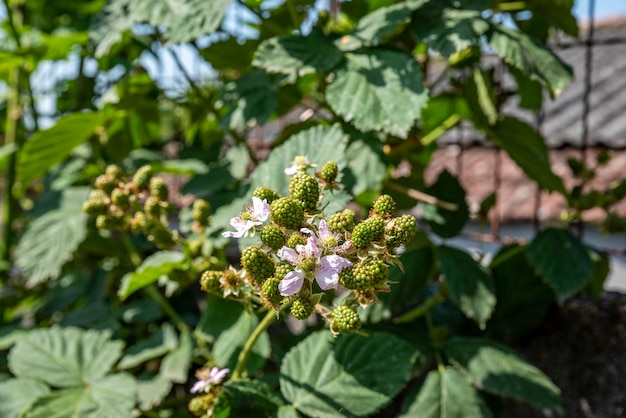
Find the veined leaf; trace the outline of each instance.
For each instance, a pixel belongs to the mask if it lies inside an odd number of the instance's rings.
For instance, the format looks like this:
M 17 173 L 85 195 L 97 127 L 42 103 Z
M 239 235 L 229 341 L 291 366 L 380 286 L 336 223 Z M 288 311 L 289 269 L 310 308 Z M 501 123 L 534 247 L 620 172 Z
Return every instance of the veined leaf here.
M 56 387 L 76 387 L 99 381 L 111 368 L 121 355 L 123 343 L 118 341 L 110 341 L 110 332 L 85 331 L 75 328 L 52 328 L 50 329 L 39 329 L 31 331 L 17 342 L 9 354 L 9 367 L 12 373 L 21 378 L 29 378 L 45 382 Z
M 327 99 L 331 108 L 348 122 L 352 122 L 357 129 L 364 131 L 380 131 L 403 138 L 407 136 L 408 132 L 421 115 L 421 110 L 428 102 L 428 90 L 423 86 L 421 70 L 415 61 L 409 56 L 399 52 L 383 50 L 373 50 L 369 52 L 347 54 L 346 62 L 336 70 L 334 79 L 327 89 Z
M 342 55 L 335 45 L 318 30 L 314 29 L 308 36 L 292 35 L 271 38 L 261 43 L 254 56 L 253 65 L 271 73 L 281 73 L 300 77 L 309 73 L 328 71 L 336 66 L 342 59 Z
M 422 204 L 423 215 L 432 231 L 443 238 L 448 238 L 453 237 L 460 233 L 469 219 L 469 209 L 465 199 L 466 193 L 462 186 L 460 185 L 459 180 L 446 170 L 443 170 L 435 182 L 426 189 L 427 193 L 443 201 L 457 205 L 456 210 L 450 210 L 429 204 Z
M 25 233 L 20 240 L 16 252 L 16 264 L 21 270 L 29 286 L 34 286 L 47 279 L 58 277 L 64 264 L 73 258 L 75 251 L 87 235 L 87 215 L 82 211 L 82 206 L 89 193 L 89 188 L 71 188 L 63 191 L 60 206 L 38 217 L 29 224 Z
M 501 344 L 480 338 L 468 338 L 456 337 L 446 341 L 443 347 L 443 351 L 450 360 L 471 378 L 475 385 L 488 392 L 497 395 L 516 399 L 536 406 L 562 412 L 560 391 L 541 371 L 525 361 L 517 354 Z
M 541 83 L 550 93 L 553 98 L 562 92 L 573 77 L 572 69 L 552 52 L 528 36 L 522 33 L 497 24 L 492 24 L 490 31 L 487 35 L 490 46 L 506 63 L 516 68 L 532 79 Z
M 53 166 L 63 161 L 72 151 L 76 147 L 90 138 L 98 127 L 105 121 L 102 113 L 74 113 L 59 120 L 55 125 L 48 129 L 36 132 L 25 144 L 21 152 L 17 169 L 18 179 L 23 190 L 34 180 L 42 176 Z
M 245 417 L 262 417 L 276 416 L 278 408 L 284 404 L 282 398 L 276 393 L 266 383 L 259 381 L 241 380 L 227 382 L 224 386 L 224 392 L 230 403 L 232 416 Z
M 488 271 L 472 258 L 468 253 L 452 247 L 440 246 L 438 250 L 438 256 L 445 279 L 449 286 L 451 299 L 456 303 L 466 316 L 473 319 L 483 328 L 491 315 L 496 304 L 495 291 L 493 280 Z
M 594 268 L 593 263 L 585 246 L 570 232 L 564 229 L 548 228 L 540 232 L 533 240 L 526 249 L 526 255 L 536 271 L 548 285 L 554 289 L 561 302 L 581 290 L 592 277 Z
M 388 36 L 399 30 L 399 28 L 410 20 L 411 12 L 410 8 L 404 3 L 400 3 L 391 6 L 379 8 L 360 19 L 351 33 L 339 39 L 336 43 L 339 48 L 344 51 L 352 51 L 365 46 L 369 47 L 378 45 Z
M 147 361 L 164 355 L 177 348 L 178 342 L 175 331 L 172 325 L 168 323 L 164 323 L 158 330 L 147 338 L 128 348 L 125 354 L 119 362 L 118 368 L 123 370 L 135 367 Z
M 121 300 L 125 299 L 133 293 L 157 281 L 160 277 L 169 273 L 176 268 L 182 265 L 185 260 L 185 256 L 182 252 L 174 251 L 161 251 L 152 255 L 145 259 L 135 272 L 126 274 L 123 278 L 118 294 Z
M 262 125 L 268 120 L 275 108 L 277 103 L 277 97 L 272 84 L 267 73 L 260 71 L 255 71 L 250 73 L 245 74 L 240 78 L 227 84 L 224 88 L 223 93 L 223 101 L 231 109 L 224 118 L 223 123 L 227 128 L 237 130 L 242 130 L 250 124 L 257 124 Z
M 190 332 L 186 331 L 181 333 L 178 347 L 165 356 L 161 364 L 160 373 L 162 376 L 176 383 L 185 383 L 188 378 L 188 373 L 191 365 L 193 354 L 193 343 Z
M 434 17 L 432 12 L 427 9 L 424 17 L 420 12 L 414 20 L 415 24 L 413 31 L 414 36 L 418 41 L 423 42 L 432 50 L 448 58 L 455 53 L 462 50 L 479 44 L 480 37 L 489 29 L 488 23 L 481 17 L 480 11 L 472 10 L 459 10 L 451 8 L 445 8 L 438 16 Z
M 296 346 L 284 357 L 281 369 L 280 383 L 282 395 L 300 411 L 311 416 L 340 417 L 369 416 L 387 404 L 404 386 L 409 376 L 414 357 L 415 351 L 409 344 L 390 334 L 380 333 L 372 333 L 367 337 L 356 335 L 341 335 L 334 340 L 327 331 L 312 334 Z M 385 361 L 371 361 L 376 358 L 383 358 Z
M 166 33 L 166 38 L 169 44 L 188 42 L 205 35 L 209 35 L 219 28 L 221 24 L 227 9 L 233 0 L 214 0 L 210 1 L 202 0 L 190 0 L 185 2 L 183 10 L 178 14 L 176 19 L 173 19 L 171 25 Z
M 552 171 L 547 148 L 545 141 L 539 133 L 527 124 L 515 118 L 508 116 L 504 116 L 494 126 L 486 131 L 490 139 L 507 152 L 512 159 L 521 167 L 528 177 L 536 182 L 543 189 L 550 191 L 556 191 L 565 194 L 566 192 L 561 178 L 555 175 Z
M 50 388 L 42 383 L 34 380 L 18 378 L 20 379 L 10 379 L 0 383 L 0 416 L 7 418 L 21 418 L 34 402 L 38 398 L 50 392 Z
M 451 368 L 447 368 L 441 374 L 436 370 L 430 372 L 416 397 L 408 397 L 403 411 L 399 418 L 410 418 L 414 417 L 427 418 L 492 418 L 493 416 L 486 404 L 477 391 L 459 372 Z

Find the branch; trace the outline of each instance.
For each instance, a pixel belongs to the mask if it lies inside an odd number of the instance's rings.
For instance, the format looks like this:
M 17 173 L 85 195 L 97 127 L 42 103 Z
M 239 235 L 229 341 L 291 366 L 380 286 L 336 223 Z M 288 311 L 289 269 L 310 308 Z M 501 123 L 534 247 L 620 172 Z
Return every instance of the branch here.
M 435 197 L 419 191 L 414 189 L 407 188 L 396 183 L 389 181 L 384 181 L 384 186 L 388 187 L 416 200 L 420 201 L 437 206 L 443 209 L 454 211 L 458 210 L 458 205 L 456 204 L 443 201 Z

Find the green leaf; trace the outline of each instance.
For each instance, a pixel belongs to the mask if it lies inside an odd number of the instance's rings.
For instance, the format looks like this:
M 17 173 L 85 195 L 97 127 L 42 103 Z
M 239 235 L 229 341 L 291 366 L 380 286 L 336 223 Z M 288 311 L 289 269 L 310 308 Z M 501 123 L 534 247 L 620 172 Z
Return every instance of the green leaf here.
M 311 335 L 293 348 L 283 359 L 280 380 L 281 391 L 285 398 L 303 413 L 312 416 L 337 417 L 369 416 L 390 402 L 406 383 L 414 360 L 415 350 L 406 342 L 390 334 L 382 333 L 371 333 L 368 338 L 360 335 L 341 335 L 334 340 L 326 330 Z M 385 359 L 376 361 L 372 359 Z
M 307 36 L 297 35 L 291 35 L 271 38 L 261 43 L 254 56 L 253 65 L 270 73 L 280 73 L 289 75 L 293 77 L 301 77 L 306 74 L 325 72 L 335 67 L 342 60 L 342 54 L 330 40 L 319 30 L 314 29 Z
M 349 161 L 348 166 L 351 174 L 354 179 L 354 184 L 351 189 L 353 195 L 357 195 L 363 192 L 370 190 L 377 191 L 381 189 L 383 180 L 387 177 L 387 167 L 383 159 L 383 155 L 382 146 L 380 142 L 367 137 L 363 137 L 355 140 L 348 146 L 346 154 Z
M 480 338 L 468 338 L 456 337 L 444 342 L 443 351 L 450 360 L 473 380 L 474 384 L 483 390 L 496 395 L 507 397 L 531 404 L 537 407 L 550 409 L 562 413 L 560 391 L 542 372 L 525 361 L 514 352 L 501 344 Z
M 182 9 L 172 23 L 165 35 L 168 44 L 189 42 L 205 35 L 209 35 L 219 28 L 227 9 L 233 0 L 215 0 L 211 1 L 199 0 L 189 0 L 182 4 Z
M 248 39 L 242 43 L 233 36 L 225 40 L 215 42 L 211 44 L 206 48 L 200 50 L 199 53 L 215 70 L 222 71 L 226 70 L 229 71 L 235 70 L 241 72 L 247 71 L 251 65 L 255 52 L 259 46 L 259 41 L 255 39 Z M 269 72 L 273 72 L 266 68 L 265 68 Z
M 98 127 L 104 123 L 104 117 L 102 113 L 82 113 L 78 112 L 64 117 L 49 129 L 38 131 L 25 143 L 21 152 L 17 169 L 17 179 L 21 184 L 22 190 L 26 188 L 32 181 L 44 175 L 51 168 L 69 156 L 73 149 L 90 138 Z
M 474 120 L 484 126 L 494 126 L 498 120 L 499 115 L 496 102 L 496 95 L 490 80 L 485 72 L 475 67 L 472 72 L 472 77 L 463 85 L 464 96 L 473 112 Z
M 253 72 L 244 74 L 242 77 L 225 85 L 222 96 L 224 102 L 230 109 L 223 119 L 223 123 L 227 129 L 242 130 L 250 125 L 263 125 L 268 121 L 277 104 L 277 97 L 272 84 L 267 73 L 260 71 Z
M 224 392 L 228 399 L 231 406 L 231 412 L 232 416 L 245 417 L 268 417 L 277 415 L 278 407 L 283 405 L 283 400 L 275 391 L 266 384 L 260 381 L 241 380 L 227 382 L 223 387 Z
M 431 50 L 444 56 L 449 57 L 455 53 L 462 50 L 479 44 L 480 37 L 489 29 L 487 22 L 482 18 L 480 11 L 468 10 L 460 10 L 449 8 L 444 8 L 438 16 L 431 11 L 424 13 L 418 13 L 414 18 L 415 26 L 413 30 L 413 34 L 419 42 L 424 42 Z
M 547 148 L 544 138 L 535 130 L 527 124 L 515 118 L 509 116 L 505 116 L 500 119 L 496 125 L 487 131 L 489 138 L 508 153 L 511 158 L 519 165 L 529 178 L 533 180 L 543 189 L 550 191 L 556 191 L 565 194 L 566 190 L 560 177 L 556 176 L 552 171 Z
M 136 384 L 132 376 L 124 373 L 107 376 L 89 386 L 53 392 L 37 400 L 31 412 L 26 415 L 27 418 L 81 418 L 87 416 L 95 418 L 115 418 L 131 416 L 135 404 L 136 392 Z
M 188 375 L 192 360 L 193 354 L 193 342 L 189 331 L 184 331 L 180 336 L 180 342 L 177 348 L 165 356 L 161 364 L 160 373 L 162 376 L 176 383 L 185 383 L 188 379 Z
M 599 300 L 602 296 L 604 292 L 604 284 L 610 272 L 610 259 L 607 253 L 590 248 L 589 249 L 589 254 L 594 266 L 593 272 L 592 276 L 584 290 L 584 293 L 588 295 L 595 300 Z
M 539 111 L 543 102 L 542 85 L 538 82 L 527 77 L 519 70 L 513 66 L 509 66 L 509 72 L 514 76 L 517 87 L 517 93 L 519 96 L 519 106 L 523 108 L 535 111 Z
M 410 418 L 414 417 L 427 418 L 492 418 L 493 416 L 486 404 L 477 391 L 460 373 L 451 368 L 446 368 L 442 374 L 435 370 L 430 372 L 416 398 L 408 398 L 399 418 Z
M 432 231 L 443 238 L 448 238 L 453 237 L 460 233 L 467 222 L 469 218 L 469 211 L 468 206 L 465 200 L 466 193 L 457 178 L 444 169 L 434 183 L 426 189 L 426 193 L 439 199 L 445 202 L 457 205 L 457 209 L 453 211 L 429 204 L 422 204 L 423 215 Z
M 149 380 L 141 380 L 137 381 L 137 395 L 139 403 L 139 407 L 143 410 L 149 410 L 160 404 L 160 403 L 169 393 L 173 385 L 171 380 L 158 374 L 157 376 Z
M 17 342 L 9 354 L 9 367 L 12 373 L 21 378 L 30 378 L 42 381 L 56 387 L 74 387 L 97 382 L 108 372 L 121 355 L 123 343 L 118 341 L 110 341 L 110 332 L 85 331 L 75 328 L 51 328 L 49 329 L 39 329 L 31 331 Z
M 258 165 L 251 177 L 251 191 L 260 186 L 272 188 L 282 195 L 289 195 L 288 186 L 290 177 L 284 173 L 284 169 L 290 167 L 295 157 L 300 155 L 307 156 L 310 162 L 317 165 L 318 171 L 326 161 L 335 161 L 340 171 L 345 167 L 346 163 L 345 153 L 347 141 L 347 137 L 337 125 L 329 126 L 316 126 L 291 136 L 286 142 L 272 151 L 266 161 Z
M 584 245 L 570 232 L 564 229 L 548 228 L 540 232 L 527 247 L 526 255 L 536 271 L 548 285 L 554 289 L 560 302 L 562 302 L 583 288 L 586 283 L 591 279 L 594 267 L 588 252 Z
M 481 328 L 484 328 L 496 305 L 494 282 L 488 271 L 472 258 L 468 253 L 452 247 L 440 246 L 438 250 L 438 256 L 445 279 L 449 286 L 451 298 L 460 308 L 465 315 L 475 320 Z
M 487 36 L 490 47 L 508 64 L 516 68 L 528 77 L 541 83 L 550 93 L 553 98 L 561 93 L 573 77 L 572 69 L 548 49 L 525 34 L 507 28 L 501 25 L 492 23 L 491 28 Z
M 411 9 L 404 3 L 394 5 L 380 8 L 368 14 L 358 21 L 356 26 L 350 34 L 339 39 L 336 43 L 341 50 L 346 51 L 352 51 L 365 46 L 369 47 L 375 46 L 384 41 L 384 39 L 399 31 L 403 25 L 410 21 Z
M 48 211 L 31 222 L 19 242 L 16 251 L 15 265 L 20 268 L 27 281 L 27 286 L 34 286 L 50 278 L 58 278 L 64 264 L 72 259 L 78 247 L 87 235 L 87 216 L 82 209 L 83 202 L 87 199 L 89 188 L 70 188 L 63 191 L 58 208 Z
M 430 99 L 427 106 L 422 111 L 422 129 L 425 135 L 429 133 L 440 126 L 450 117 L 454 115 L 458 115 L 464 119 L 470 119 L 472 115 L 467 102 L 463 97 L 453 95 L 449 93 L 444 93 Z
M 161 276 L 166 275 L 175 269 L 183 265 L 185 258 L 183 253 L 176 251 L 160 251 L 145 259 L 135 272 L 126 274 L 123 278 L 118 294 L 120 299 L 124 300 L 133 293 L 157 281 Z
M 258 325 L 258 319 L 255 314 L 245 311 L 242 306 L 241 312 L 232 326 L 222 331 L 217 338 L 213 346 L 212 352 L 216 363 L 219 367 L 234 369 L 238 356 L 246 342 Z M 249 373 L 252 373 L 262 367 L 266 359 L 270 357 L 271 350 L 269 337 L 267 333 L 263 332 L 255 343 L 252 348 L 250 357 L 246 366 Z
M 369 52 L 346 54 L 347 61 L 336 72 L 334 79 L 327 89 L 327 100 L 331 108 L 346 121 L 352 122 L 357 129 L 364 131 L 374 130 L 405 138 L 420 116 L 421 110 L 428 102 L 428 92 L 423 83 L 422 72 L 413 58 L 400 52 L 381 50 L 373 50 Z
M 33 380 L 25 379 L 10 379 L 0 383 L 0 416 L 4 418 L 21 418 L 34 402 L 38 398 L 50 392 L 50 389 L 44 384 Z
M 549 308 L 555 301 L 554 292 L 535 272 L 525 254 L 526 246 L 516 245 L 510 245 L 500 249 L 489 266 L 494 279 L 497 303 L 495 309 L 487 325 L 487 331 L 490 336 L 500 339 L 513 340 L 523 335 L 541 324 Z
M 157 331 L 153 333 L 147 338 L 128 348 L 125 355 L 123 356 L 118 365 L 118 368 L 123 370 L 133 368 L 147 361 L 164 355 L 175 349 L 178 344 L 177 338 L 173 326 L 168 323 L 164 323 Z
M 277 414 L 277 418 L 300 418 L 300 416 L 297 412 L 297 411 L 293 406 L 289 405 L 284 405 L 280 407 L 279 406 Z
M 12 154 L 17 150 L 17 147 L 15 143 L 8 143 L 10 144 L 5 144 L 1 146 L 0 147 L 0 161 Z

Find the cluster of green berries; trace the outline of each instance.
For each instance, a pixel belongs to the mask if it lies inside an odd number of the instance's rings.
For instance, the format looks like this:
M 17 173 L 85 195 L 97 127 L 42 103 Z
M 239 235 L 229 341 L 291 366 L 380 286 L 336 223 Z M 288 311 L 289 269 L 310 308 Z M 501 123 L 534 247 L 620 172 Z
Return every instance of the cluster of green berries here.
M 289 306 L 291 316 L 302 321 L 318 311 L 329 322 L 333 333 L 358 331 L 361 326 L 355 306 L 377 302 L 376 293 L 388 291 L 388 268 L 398 257 L 397 248 L 407 243 L 417 233 L 417 221 L 410 215 L 396 216 L 396 204 L 389 195 L 381 195 L 374 203 L 368 217 L 358 222 L 354 210 L 346 209 L 325 218 L 319 206 L 324 192 L 337 186 L 336 180 L 339 170 L 336 163 L 328 162 L 314 175 L 305 172 L 313 166 L 302 158 L 291 173 L 288 189 L 290 196 L 283 196 L 268 187 L 257 187 L 253 193 L 253 206 L 231 220 L 236 232 L 224 232 L 226 237 L 252 236 L 258 231 L 259 243 L 245 248 L 242 252 L 240 262 L 242 269 L 239 274 L 232 268 L 224 272 L 208 271 L 200 277 L 203 290 L 227 296 L 228 292 L 239 299 L 260 300 L 268 307 L 277 311 Z M 352 293 L 334 310 L 318 307 L 325 289 L 347 290 Z M 332 267 L 327 263 L 339 263 L 342 267 Z M 333 268 L 333 276 L 323 269 Z M 333 281 L 330 285 L 318 277 Z M 225 278 L 232 275 L 232 280 Z
M 149 166 L 140 167 L 132 176 L 126 176 L 123 170 L 117 165 L 110 165 L 105 168 L 105 173 L 97 177 L 94 182 L 94 188 L 83 205 L 83 210 L 90 215 L 96 217 L 96 228 L 117 231 L 142 232 L 160 248 L 170 248 L 177 244 L 177 232 L 170 230 L 165 214 L 170 206 L 168 201 L 169 193 L 168 187 L 162 178 L 154 175 L 153 169 Z M 208 203 L 200 199 L 194 202 L 193 215 L 194 221 L 202 226 L 207 226 L 210 213 L 210 207 Z

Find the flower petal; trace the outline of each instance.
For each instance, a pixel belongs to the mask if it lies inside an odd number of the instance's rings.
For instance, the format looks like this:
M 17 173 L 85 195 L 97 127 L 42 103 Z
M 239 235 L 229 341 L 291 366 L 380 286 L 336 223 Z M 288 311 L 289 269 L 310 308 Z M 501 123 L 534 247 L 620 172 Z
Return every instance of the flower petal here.
M 307 239 L 307 242 L 303 249 L 300 253 L 305 255 L 308 258 L 318 258 L 321 254 L 321 250 L 318 248 L 317 243 L 317 237 L 313 236 L 312 236 Z
M 319 238 L 323 241 L 327 239 L 328 238 L 334 238 L 334 234 L 332 233 L 325 220 L 321 220 L 319 224 Z
M 298 170 L 298 166 L 294 164 L 292 164 L 292 165 L 284 170 L 284 173 L 287 175 L 294 175 Z
M 270 214 L 270 207 L 266 199 L 261 200 L 257 197 L 253 197 L 253 218 L 259 221 L 264 222 L 267 220 Z
M 282 296 L 288 296 L 292 295 L 296 293 L 301 289 L 304 282 L 304 278 L 305 276 L 304 272 L 298 271 L 293 271 L 286 274 L 279 284 L 278 288 Z
M 332 269 L 338 273 L 344 268 L 352 266 L 353 264 L 352 262 L 338 255 L 330 255 L 323 257 L 320 261 L 320 265 L 321 263 L 323 269 L 326 268 Z
M 323 290 L 336 289 L 339 279 L 339 275 L 335 269 L 328 267 L 323 267 L 315 272 L 315 278 L 321 289 Z
M 217 367 L 213 367 L 210 372 L 209 378 L 208 381 L 210 384 L 216 384 L 221 382 L 229 372 L 230 371 L 228 368 L 220 369 Z
M 298 262 L 298 254 L 292 249 L 288 247 L 284 246 L 279 249 L 277 253 L 278 257 L 286 261 L 295 266 Z
M 205 389 L 209 384 L 207 381 L 203 380 L 198 380 L 192 387 L 190 390 L 190 393 L 197 393 Z

